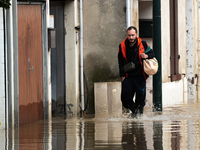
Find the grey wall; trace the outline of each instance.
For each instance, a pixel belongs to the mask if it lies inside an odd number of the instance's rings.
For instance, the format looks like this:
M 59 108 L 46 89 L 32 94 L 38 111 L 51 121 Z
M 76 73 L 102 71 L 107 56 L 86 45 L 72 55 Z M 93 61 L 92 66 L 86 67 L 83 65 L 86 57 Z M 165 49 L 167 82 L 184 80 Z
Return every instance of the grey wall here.
M 83 37 L 84 59 L 84 70 L 88 86 L 89 94 L 89 103 L 87 111 L 89 113 L 94 113 L 94 82 L 101 82 L 116 81 L 120 80 L 119 76 L 117 55 L 118 53 L 118 47 L 120 43 L 126 36 L 126 1 L 118 0 L 83 0 L 83 25 L 84 29 L 83 33 L 84 39 Z

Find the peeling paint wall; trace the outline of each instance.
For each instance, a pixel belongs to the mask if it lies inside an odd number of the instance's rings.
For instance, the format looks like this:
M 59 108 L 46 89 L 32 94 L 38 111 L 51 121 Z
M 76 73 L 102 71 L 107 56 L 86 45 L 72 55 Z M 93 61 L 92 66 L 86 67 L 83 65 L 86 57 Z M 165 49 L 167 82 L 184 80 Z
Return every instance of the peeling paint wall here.
M 187 91 L 187 80 L 186 73 L 187 75 L 186 60 L 186 27 L 186 19 L 185 21 L 186 15 L 186 0 L 178 0 L 178 33 L 178 49 L 180 57 L 179 62 L 179 73 L 182 74 L 182 79 L 181 81 L 182 85 L 179 85 L 181 89 L 182 89 L 180 93 L 176 93 L 176 95 L 183 97 L 183 103 L 187 103 L 188 102 Z M 178 98 L 177 101 L 178 103 L 182 103 L 182 101 L 181 99 L 177 97 Z M 180 80 L 179 82 L 176 82 L 176 84 L 179 84 Z
M 198 76 L 198 79 L 199 79 L 200 75 L 200 25 L 199 27 L 200 23 L 200 1 L 198 0 L 197 8 L 198 6 L 197 10 L 197 14 L 198 12 L 197 17 L 197 44 L 198 42 L 197 47 L 197 61 L 198 59 L 197 63 L 198 69 L 197 67 L 198 73 L 197 71 Z M 199 101 L 200 97 L 200 80 L 199 80 L 198 80 L 197 85 L 198 87 L 197 98 Z
M 196 68 L 195 61 L 196 60 L 195 49 L 196 47 L 194 41 L 196 37 L 195 30 L 195 22 L 194 17 L 195 19 L 195 13 L 194 0 L 186 0 L 186 42 L 187 64 L 187 71 L 188 89 L 188 99 L 194 100 L 195 98 L 196 100 L 196 95 L 195 78 L 195 72 Z

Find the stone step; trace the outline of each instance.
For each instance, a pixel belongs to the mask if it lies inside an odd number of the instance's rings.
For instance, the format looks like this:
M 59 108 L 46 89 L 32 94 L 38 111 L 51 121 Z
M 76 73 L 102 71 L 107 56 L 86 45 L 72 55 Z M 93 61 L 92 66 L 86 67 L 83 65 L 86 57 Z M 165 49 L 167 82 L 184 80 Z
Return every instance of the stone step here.
M 99 116 L 100 115 L 117 115 L 122 114 L 122 110 L 121 95 L 121 82 L 95 82 L 94 84 L 94 88 L 95 106 L 95 115 Z

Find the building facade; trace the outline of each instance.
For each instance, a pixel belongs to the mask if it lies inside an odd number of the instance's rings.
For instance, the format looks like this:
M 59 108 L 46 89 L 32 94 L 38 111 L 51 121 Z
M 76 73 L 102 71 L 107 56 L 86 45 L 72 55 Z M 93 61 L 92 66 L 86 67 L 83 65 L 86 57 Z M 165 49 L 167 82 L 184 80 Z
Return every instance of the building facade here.
M 48 32 L 47 28 L 48 26 L 47 22 L 48 10 L 48 1 L 33 2 L 15 1 L 10 1 L 11 5 L 9 9 L 1 9 L 1 69 L 1 83 L 1 113 L 0 128 L 13 128 L 18 126 L 21 124 L 29 123 L 37 120 L 49 117 L 49 94 L 50 90 L 49 89 L 48 78 L 50 78 L 49 71 L 49 60 L 50 53 L 47 45 L 48 43 L 47 38 Z M 30 11 L 29 16 L 27 11 Z
M 2 58 L 0 62 L 0 115 L 0 128 L 12 127 L 29 122 L 44 118 L 50 118 L 52 114 L 56 116 L 65 115 L 73 116 L 80 115 L 81 110 L 90 113 L 95 113 L 94 100 L 94 82 L 106 82 L 121 81 L 118 71 L 118 63 L 117 59 L 118 47 L 122 40 L 126 37 L 127 19 L 130 20 L 130 25 L 136 26 L 139 30 L 140 37 L 145 40 L 154 48 L 153 33 L 158 32 L 153 30 L 153 3 L 157 1 L 149 0 L 132 0 L 128 1 L 110 0 L 103 1 L 97 0 L 86 0 L 82 1 L 74 0 L 65 0 L 57 2 L 52 0 L 30 1 L 28 2 L 11 0 L 11 7 L 7 10 L 0 9 L 0 57 Z M 198 101 L 199 97 L 199 39 L 200 35 L 199 24 L 199 0 L 160 0 L 161 25 L 161 49 L 155 49 L 155 53 L 161 52 L 159 67 L 161 74 L 161 95 L 162 107 L 177 104 L 187 103 L 191 101 Z M 150 77 L 147 82 L 147 106 L 153 106 L 153 77 Z M 52 41 L 50 37 L 53 29 L 56 29 L 56 40 Z M 57 46 L 52 47 L 48 44 L 56 41 Z M 130 18 L 127 18 L 127 9 L 130 9 Z M 26 15 L 28 10 L 32 10 L 32 15 Z M 38 110 L 34 119 L 34 110 Z

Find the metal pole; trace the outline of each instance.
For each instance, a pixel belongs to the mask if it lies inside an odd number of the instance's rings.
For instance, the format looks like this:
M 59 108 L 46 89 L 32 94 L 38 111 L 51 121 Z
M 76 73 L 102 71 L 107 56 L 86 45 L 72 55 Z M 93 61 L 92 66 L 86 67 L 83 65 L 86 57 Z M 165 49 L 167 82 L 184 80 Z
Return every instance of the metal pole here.
M 82 4 L 82 0 L 80 0 L 80 59 L 81 75 L 81 101 L 82 111 L 86 110 L 85 109 L 84 94 L 84 83 L 83 68 L 83 13 Z
M 159 68 L 157 74 L 156 73 L 153 77 L 153 110 L 156 111 L 162 111 L 162 71 L 161 48 L 161 3 L 160 1 L 162 0 L 153 0 L 153 50 L 155 51 L 155 55 L 157 59 L 159 64 Z
M 5 126 L 6 130 L 8 127 L 8 115 L 7 111 L 8 113 L 8 109 L 7 105 L 8 107 L 7 96 L 7 81 L 6 83 L 7 79 L 6 66 L 6 55 L 7 51 L 6 47 L 7 49 L 6 44 L 6 28 L 5 13 L 5 8 L 3 8 L 3 23 L 4 37 L 4 76 L 5 76 L 4 80 L 5 86 L 4 84 L 5 92 L 5 115 L 6 113 L 5 118 L 6 121 L 5 122 Z

